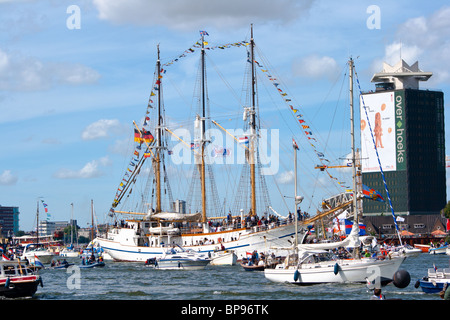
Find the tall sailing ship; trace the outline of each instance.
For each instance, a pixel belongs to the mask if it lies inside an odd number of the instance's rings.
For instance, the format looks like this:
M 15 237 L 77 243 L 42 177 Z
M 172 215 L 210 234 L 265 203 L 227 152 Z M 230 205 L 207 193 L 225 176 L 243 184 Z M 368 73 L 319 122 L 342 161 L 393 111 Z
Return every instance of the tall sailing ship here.
M 307 229 L 280 215 L 270 206 L 268 190 L 261 169 L 258 148 L 259 125 L 256 89 L 255 46 L 252 29 L 250 42 L 237 42 L 234 46 L 246 46 L 250 74 L 249 107 L 244 107 L 244 119 L 248 127 L 245 135 L 241 137 L 233 137 L 235 141 L 243 140 L 246 162 L 242 166 L 241 180 L 238 187 L 232 187 L 236 193 L 234 210 L 226 215 L 225 210 L 213 217 L 214 205 L 219 202 L 212 169 L 208 159 L 207 145 L 211 143 L 207 134 L 207 127 L 212 123 L 224 130 L 218 123 L 210 120 L 207 89 L 205 59 L 206 51 L 204 36 L 208 33 L 201 32 L 201 40 L 196 44 L 201 50 L 199 74 L 199 112 L 195 120 L 195 126 L 198 130 L 197 138 L 191 143 L 184 141 L 168 128 L 165 118 L 162 81 L 165 71 L 160 59 L 159 45 L 155 74 L 154 86 L 150 96 L 149 105 L 151 111 L 155 112 L 154 137 L 146 127 L 150 122 L 148 107 L 142 129 L 135 123 L 135 139 L 138 143 L 132 167 L 128 169 L 115 197 L 110 214 L 115 220 L 114 226 L 103 237 L 99 236 L 95 240 L 114 260 L 125 261 L 143 261 L 160 256 L 170 247 L 177 245 L 199 252 L 211 252 L 219 250 L 234 250 L 239 260 L 254 250 L 267 252 L 272 246 L 289 247 L 296 238 L 303 239 L 307 233 Z M 169 134 L 177 139 L 194 153 L 195 161 L 192 177 L 193 190 L 187 196 L 201 195 L 201 210 L 187 213 L 183 210 L 175 209 L 173 200 L 165 163 L 166 156 L 171 154 L 167 142 Z M 155 204 L 143 199 L 140 205 L 146 205 L 146 211 L 142 212 L 118 210 L 118 206 L 126 202 L 138 175 L 148 175 L 150 183 L 144 189 L 150 194 L 150 184 L 154 182 L 152 192 L 155 197 Z M 152 170 L 144 170 L 143 165 L 150 158 L 152 162 Z M 133 218 L 118 220 L 118 214 L 127 215 Z M 165 209 L 163 206 L 163 196 L 169 199 Z M 249 200 L 249 206 L 245 207 L 240 201 Z M 249 183 L 249 188 L 242 186 L 243 181 Z M 153 107 L 153 99 L 156 99 L 156 108 Z M 271 209 L 275 214 L 268 216 Z M 262 195 L 257 196 L 258 188 Z M 213 195 L 208 198 L 208 191 Z M 265 203 L 258 206 L 257 202 Z M 248 174 L 249 181 L 245 181 Z

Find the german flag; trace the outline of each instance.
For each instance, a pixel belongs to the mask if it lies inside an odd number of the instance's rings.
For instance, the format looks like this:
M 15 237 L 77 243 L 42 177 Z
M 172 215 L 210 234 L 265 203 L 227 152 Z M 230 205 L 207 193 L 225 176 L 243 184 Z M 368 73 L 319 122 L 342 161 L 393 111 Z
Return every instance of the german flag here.
M 143 141 L 148 142 L 146 143 L 150 143 L 153 142 L 154 138 L 150 132 L 144 130 L 142 136 Z
M 134 129 L 134 141 L 138 142 L 142 141 L 141 140 L 140 134 L 138 129 Z

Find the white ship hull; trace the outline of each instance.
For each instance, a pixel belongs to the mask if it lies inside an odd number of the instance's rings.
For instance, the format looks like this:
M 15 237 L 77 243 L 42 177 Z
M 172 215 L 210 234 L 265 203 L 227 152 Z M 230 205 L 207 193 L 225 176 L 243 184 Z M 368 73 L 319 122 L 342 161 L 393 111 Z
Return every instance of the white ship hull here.
M 238 261 L 247 256 L 247 253 L 256 250 L 259 252 L 268 252 L 271 247 L 288 247 L 292 245 L 295 237 L 295 224 L 286 224 L 281 226 L 258 229 L 259 227 L 236 229 L 217 232 L 203 233 L 180 235 L 166 235 L 162 237 L 163 241 L 155 235 L 149 237 L 144 240 L 151 245 L 145 245 L 138 237 L 133 229 L 113 229 L 108 235 L 108 239 L 102 238 L 96 238 L 95 240 L 115 261 L 126 261 L 145 262 L 147 259 L 160 257 L 171 244 L 176 244 L 180 245 L 186 249 L 190 249 L 194 251 L 207 253 L 219 250 L 222 244 L 226 250 L 233 250 L 237 256 Z M 303 238 L 305 232 L 299 227 L 299 239 Z M 211 244 L 206 244 L 205 238 Z
M 367 280 L 375 277 L 380 277 L 381 281 L 388 281 L 392 280 L 394 275 L 398 270 L 405 258 L 401 257 L 390 259 L 382 260 L 360 259 L 362 260 L 335 261 L 331 262 L 327 265 L 313 267 L 299 268 L 291 265 L 288 269 L 278 268 L 264 270 L 265 277 L 269 280 L 276 282 L 289 283 L 303 285 L 308 285 L 324 283 L 367 283 Z M 336 262 L 339 266 L 337 271 L 335 268 Z M 296 276 L 297 269 L 298 272 Z

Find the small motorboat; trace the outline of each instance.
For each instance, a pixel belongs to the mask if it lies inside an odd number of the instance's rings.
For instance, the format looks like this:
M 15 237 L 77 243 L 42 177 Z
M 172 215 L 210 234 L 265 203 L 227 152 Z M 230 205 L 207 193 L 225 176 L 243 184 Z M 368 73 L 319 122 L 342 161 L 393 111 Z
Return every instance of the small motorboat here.
M 59 262 L 59 261 L 55 263 L 53 260 L 50 267 L 50 269 L 65 269 L 73 265 L 74 265 L 74 263 L 70 263 L 65 260 L 61 261 L 63 262 Z
M 23 252 L 21 258 L 21 260 L 28 259 L 32 264 L 35 260 L 39 260 L 42 264 L 49 264 L 55 255 L 54 253 L 47 249 L 45 247 L 43 244 L 34 243 L 32 244 L 28 244 L 24 247 Z
M 178 245 L 170 249 L 163 255 L 159 257 L 155 258 L 151 258 L 146 261 L 145 265 L 156 269 L 173 270 L 200 270 L 205 268 L 211 261 L 207 254 L 185 249 Z
M 414 244 L 414 248 L 416 248 L 421 249 L 423 253 L 428 253 L 429 249 L 430 249 L 430 245 L 420 244 Z
M 245 271 L 264 271 L 265 268 L 265 264 L 264 263 L 260 265 L 250 265 L 247 263 L 241 263 L 240 265 L 242 266 Z
M 70 248 L 65 248 L 60 252 L 59 256 L 61 257 L 65 257 L 69 258 L 74 257 L 78 257 L 80 254 L 81 253 L 77 251 L 72 248 L 68 247 Z
M 211 252 L 211 260 L 210 264 L 213 265 L 229 265 L 231 266 L 236 265 L 237 261 L 237 256 L 234 251 L 230 250 L 227 250 L 223 251 Z
M 391 257 L 403 256 L 410 257 L 417 257 L 423 251 L 419 248 L 415 248 L 407 244 L 402 244 L 404 245 L 391 247 L 388 253 Z
M 30 297 L 34 295 L 39 285 L 44 286 L 41 277 L 25 265 L 18 260 L 12 260 L 10 261 L 0 261 L 0 296 L 11 298 Z
M 99 262 L 94 262 L 90 263 L 88 262 L 85 264 L 80 265 L 79 267 L 82 268 L 89 268 L 104 267 L 105 265 L 106 264 L 102 261 L 97 261 Z
M 443 290 L 444 284 L 450 285 L 450 268 L 439 269 L 433 268 L 429 268 L 427 276 L 421 279 L 416 282 L 415 287 L 416 288 L 420 287 L 424 293 L 438 293 Z
M 429 254 L 446 254 L 446 251 L 448 247 L 448 245 L 445 245 L 443 246 L 432 248 L 429 249 Z

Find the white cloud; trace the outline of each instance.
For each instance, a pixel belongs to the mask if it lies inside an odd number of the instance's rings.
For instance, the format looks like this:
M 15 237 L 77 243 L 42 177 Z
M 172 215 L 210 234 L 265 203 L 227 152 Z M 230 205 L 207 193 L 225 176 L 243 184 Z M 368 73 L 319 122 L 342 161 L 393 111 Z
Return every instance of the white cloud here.
M 181 0 L 160 1 L 156 0 L 118 0 L 114 1 L 102 0 L 94 0 L 93 2 L 99 13 L 99 18 L 117 23 L 129 23 L 139 25 L 163 25 L 173 29 L 184 30 L 208 26 L 233 27 L 247 26 L 251 23 L 279 21 L 278 22 L 287 23 L 299 18 L 299 16 L 310 9 L 313 0 L 302 1 L 292 0 L 281 0 L 277 1 L 267 0 L 231 0 L 227 1 L 193 0 L 189 1 Z
M 293 66 L 293 72 L 295 76 L 307 77 L 308 78 L 317 79 L 325 77 L 331 79 L 335 78 L 340 71 L 339 67 L 337 63 L 333 58 L 326 56 L 321 56 L 313 54 L 298 60 L 294 61 Z
M 372 63 L 372 70 L 378 72 L 382 69 L 382 61 L 386 62 L 392 65 L 400 61 L 400 57 L 408 63 L 412 64 L 419 60 L 419 68 L 425 71 L 432 71 L 433 75 L 428 82 L 428 86 L 435 86 L 444 82 L 450 82 L 450 73 L 446 70 L 450 70 L 450 7 L 443 7 L 429 16 L 422 16 L 409 19 L 399 26 L 395 36 L 395 40 L 386 46 L 385 51 L 385 55 L 381 61 L 378 59 Z
M 2 174 L 0 176 L 0 185 L 13 185 L 17 183 L 18 177 L 13 175 L 10 170 L 4 170 Z
M 282 173 L 278 175 L 276 179 L 277 183 L 282 184 L 288 184 L 293 182 L 294 180 L 294 173 L 291 169 L 291 171 L 287 171 L 283 172 Z
M 122 132 L 124 127 L 120 124 L 119 120 L 115 119 L 101 119 L 87 126 L 84 130 L 81 135 L 83 140 L 92 140 L 107 137 L 114 133 L 115 134 Z
M 126 139 L 116 140 L 113 145 L 108 148 L 109 151 L 113 153 L 125 156 L 128 156 L 130 151 L 130 143 L 129 138 L 124 138 Z
M 96 178 L 105 174 L 101 171 L 101 167 L 107 166 L 111 164 L 111 162 L 108 157 L 103 157 L 103 158 L 89 162 L 85 166 L 79 170 L 74 170 L 63 168 L 58 171 L 54 174 L 54 177 L 60 179 L 85 179 Z
M 51 62 L 43 62 L 33 57 L 24 57 L 17 53 L 11 54 L 0 49 L 0 90 L 25 91 L 44 90 L 48 89 L 54 85 L 60 84 L 77 85 L 95 83 L 100 77 L 98 72 L 86 66 L 79 64 Z

